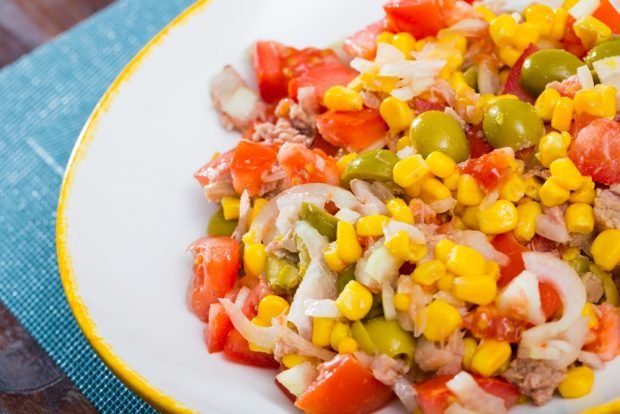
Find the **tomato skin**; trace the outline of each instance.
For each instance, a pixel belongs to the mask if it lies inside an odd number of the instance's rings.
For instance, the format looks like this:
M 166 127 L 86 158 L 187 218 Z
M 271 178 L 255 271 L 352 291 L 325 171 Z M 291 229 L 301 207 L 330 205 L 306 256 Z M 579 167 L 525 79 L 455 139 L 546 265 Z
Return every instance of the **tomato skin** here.
M 317 117 L 317 127 L 319 132 L 325 140 L 333 145 L 352 151 L 359 151 L 384 138 L 388 132 L 388 128 L 377 109 L 365 108 L 357 112 L 342 112 L 328 111 L 322 114 Z
M 288 96 L 296 100 L 299 89 L 310 86 L 315 88 L 315 95 L 318 102 L 322 103 L 325 92 L 332 86 L 341 85 L 345 86 L 357 76 L 357 72 L 352 69 L 345 66 L 339 62 L 328 63 L 310 68 L 291 80 L 288 85 Z
M 589 125 L 585 126 L 577 135 L 569 149 L 568 155 L 582 174 L 591 176 L 593 180 L 599 183 L 610 185 L 620 182 L 620 142 L 620 123 L 606 118 L 600 118 L 595 120 Z
M 319 374 L 317 378 L 297 400 L 294 405 L 308 414 L 365 414 L 374 412 L 387 404 L 391 399 L 393 395 L 391 388 L 378 381 L 367 368 L 351 355 L 340 355 L 318 366 Z
M 250 293 L 247 298 L 242 307 L 242 311 L 249 319 L 253 319 L 257 315 L 258 305 L 261 299 L 268 295 L 273 293 L 273 291 L 265 281 L 260 281 L 251 288 Z
M 613 6 L 608 0 L 601 0 L 598 9 L 593 13 L 593 17 L 597 18 L 599 20 L 604 23 L 611 29 L 614 34 L 620 34 L 620 14 Z
M 463 319 L 463 324 L 466 329 L 470 331 L 473 336 L 480 339 L 495 339 L 505 341 L 512 343 L 518 343 L 522 333 L 527 327 L 525 322 L 511 318 L 501 314 L 494 305 L 486 305 L 482 306 L 478 306 L 474 311 L 467 314 Z
M 393 32 L 410 32 L 417 40 L 428 36 L 435 36 L 439 30 L 443 27 L 439 6 L 437 0 L 398 0 L 387 3 L 384 7 L 389 25 Z
M 520 77 L 523 64 L 526 58 L 538 50 L 537 46 L 530 44 L 523 52 L 512 67 L 510 71 L 502 92 L 504 94 L 512 94 L 516 96 L 521 100 L 529 103 L 534 104 L 535 100 L 520 84 Z
M 601 314 L 598 327 L 594 330 L 595 340 L 586 346 L 585 350 L 596 353 L 603 361 L 608 361 L 612 359 L 620 353 L 620 308 L 614 306 L 608 303 L 604 303 L 597 307 Z
M 508 178 L 511 172 L 510 166 L 512 161 L 511 157 L 501 150 L 496 150 L 476 158 L 470 159 L 459 165 L 460 172 L 472 175 L 483 189 L 488 192 L 495 188 Z
M 194 242 L 188 249 L 194 254 L 194 277 L 190 287 L 189 298 L 191 310 L 202 320 L 208 323 L 210 306 L 234 287 L 240 265 L 240 249 L 238 241 L 229 237 L 204 237 Z
M 501 274 L 500 278 L 498 281 L 498 287 L 504 287 L 513 279 L 523 271 L 525 267 L 521 253 L 529 251 L 526 247 L 522 245 L 517 241 L 512 232 L 496 235 L 491 242 L 495 249 L 509 257 L 508 264 L 500 268 Z
M 235 149 L 226 152 L 214 158 L 194 173 L 194 177 L 199 183 L 203 187 L 216 181 L 228 174 L 228 173 Z
M 228 336 L 233 327 L 232 323 L 223 306 L 219 303 L 212 303 L 209 309 L 209 322 L 204 331 L 204 337 L 209 353 L 214 353 L 223 351 Z
M 277 101 L 287 95 L 287 90 L 288 80 L 284 73 L 284 65 L 282 58 L 286 51 L 286 47 L 278 42 L 263 41 L 259 41 L 255 44 L 253 56 L 253 65 L 260 93 L 263 100 L 269 103 Z
M 248 342 L 237 330 L 233 328 L 228 335 L 224 348 L 224 354 L 226 358 L 234 362 L 246 365 L 265 368 L 279 368 L 280 364 L 274 359 L 273 355 L 262 352 L 257 352 L 250 350 Z
M 380 20 L 380 21 L 373 23 L 345 39 L 343 46 L 343 50 L 351 57 L 359 57 L 370 60 L 374 58 L 376 51 L 376 40 L 380 33 L 387 30 L 388 22 L 384 19 Z
M 278 162 L 285 171 L 293 184 L 294 185 L 308 183 L 326 183 L 337 186 L 340 180 L 340 175 L 335 161 L 319 149 L 308 149 L 304 144 L 285 143 L 280 149 L 278 153 Z
M 564 49 L 582 59 L 586 54 L 588 50 L 583 46 L 579 38 L 574 31 L 573 26 L 575 22 L 575 18 L 569 14 L 567 18 L 565 32 L 561 42 Z
M 559 313 L 562 308 L 562 303 L 560 297 L 555 289 L 551 283 L 544 281 L 539 281 L 539 291 L 542 309 L 546 319 L 548 320 Z
M 493 147 L 487 142 L 482 131 L 481 124 L 471 125 L 467 130 L 466 136 L 468 140 L 470 149 L 470 158 L 478 158 L 493 151 Z
M 270 146 L 245 140 L 242 140 L 237 147 L 232 158 L 230 168 L 233 181 L 233 186 L 236 192 L 240 194 L 246 189 L 251 197 L 258 195 L 263 184 L 262 179 L 262 174 L 271 170 L 275 164 L 277 159 L 277 152 Z

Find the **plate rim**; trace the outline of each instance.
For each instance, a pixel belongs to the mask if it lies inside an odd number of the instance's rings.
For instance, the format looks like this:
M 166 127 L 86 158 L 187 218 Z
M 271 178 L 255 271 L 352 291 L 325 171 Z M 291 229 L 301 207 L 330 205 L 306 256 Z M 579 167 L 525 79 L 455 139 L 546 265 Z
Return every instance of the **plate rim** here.
M 81 130 L 67 163 L 60 190 L 56 213 L 56 249 L 58 266 L 61 282 L 67 301 L 77 323 L 87 340 L 98 356 L 125 385 L 157 410 L 175 413 L 190 413 L 194 411 L 152 385 L 115 353 L 111 345 L 98 334 L 97 328 L 89 313 L 88 308 L 80 296 L 73 267 L 67 234 L 68 223 L 66 208 L 77 168 L 80 162 L 84 160 L 91 143 L 94 139 L 99 119 L 109 109 L 120 89 L 142 65 L 153 49 L 163 43 L 171 31 L 182 25 L 212 2 L 210 0 L 196 0 L 168 23 L 135 54 L 108 87 L 93 109 Z

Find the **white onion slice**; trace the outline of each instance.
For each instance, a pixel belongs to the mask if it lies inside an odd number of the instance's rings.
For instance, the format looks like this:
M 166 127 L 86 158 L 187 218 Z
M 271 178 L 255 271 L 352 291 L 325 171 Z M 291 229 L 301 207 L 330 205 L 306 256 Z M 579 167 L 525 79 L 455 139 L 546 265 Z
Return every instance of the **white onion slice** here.
M 355 179 L 350 182 L 351 190 L 358 200 L 363 204 L 362 213 L 366 215 L 382 214 L 383 215 L 387 214 L 387 209 L 385 203 L 382 201 L 373 193 L 371 184 L 365 181 L 357 179 Z
M 510 315 L 515 318 L 529 322 L 535 325 L 543 324 L 546 319 L 541 304 L 538 280 L 537 276 L 528 270 L 524 270 L 508 284 L 498 296 L 496 302 L 498 310 L 505 315 Z
M 585 365 L 595 370 L 603 369 L 605 365 L 601 358 L 595 353 L 584 351 L 579 352 L 578 360 Z
M 379 66 L 380 68 L 388 64 L 393 64 L 406 61 L 404 53 L 396 47 L 388 43 L 382 42 L 378 44 L 377 49 L 375 60 L 375 64 Z
M 560 243 L 565 243 L 570 241 L 570 236 L 564 220 L 564 217 L 559 207 L 554 207 L 546 210 L 544 214 L 538 215 L 536 219 L 536 233 L 550 240 Z
M 244 190 L 240 198 L 240 209 L 238 222 L 232 236 L 238 240 L 241 240 L 242 236 L 246 233 L 248 226 L 249 218 L 251 211 L 250 197 L 247 191 L 248 190 Z
M 587 65 L 584 65 L 577 68 L 577 75 L 582 88 L 583 89 L 587 89 L 592 88 L 594 87 L 594 83 L 591 71 Z
M 243 286 L 239 291 L 236 298 L 235 299 L 234 303 L 236 307 L 242 308 L 250 293 L 250 289 L 246 286 Z
M 276 341 L 276 328 L 272 326 L 268 327 L 261 327 L 252 323 L 245 315 L 242 311 L 240 307 L 236 306 L 233 302 L 226 298 L 219 299 L 219 301 L 224 307 L 235 329 L 249 342 L 261 348 L 273 349 Z
M 395 292 L 390 283 L 384 280 L 382 287 L 382 303 L 384 314 L 386 320 L 393 320 L 397 319 L 397 314 L 396 309 L 394 303 L 394 296 Z
M 413 413 L 418 406 L 416 396 L 415 388 L 405 377 L 401 376 L 396 381 L 393 387 L 394 392 L 409 413 Z
M 315 345 L 290 329 L 283 322 L 278 333 L 278 339 L 281 341 L 282 345 L 288 349 L 292 349 L 296 353 L 307 356 L 316 358 L 324 361 L 331 360 L 336 354 L 324 348 L 319 347 Z
M 457 397 L 462 404 L 467 408 L 479 414 L 501 414 L 508 412 L 502 399 L 491 394 L 482 389 L 471 375 L 465 371 L 461 371 L 445 384 Z
M 499 189 L 493 189 L 493 190 L 486 194 L 479 206 L 480 210 L 485 210 L 489 208 L 498 200 L 499 196 Z
M 314 299 L 308 299 L 304 301 L 305 307 L 305 314 L 312 317 L 335 318 L 340 318 L 342 314 L 336 305 L 334 300 L 328 299 L 322 299 L 318 300 Z

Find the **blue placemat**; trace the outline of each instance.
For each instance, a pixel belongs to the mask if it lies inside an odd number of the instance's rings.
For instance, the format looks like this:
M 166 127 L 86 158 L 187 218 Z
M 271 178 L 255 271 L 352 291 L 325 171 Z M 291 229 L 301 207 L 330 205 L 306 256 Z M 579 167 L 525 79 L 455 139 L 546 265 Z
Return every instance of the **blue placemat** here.
M 55 245 L 55 225 L 57 201 L 64 168 L 81 129 L 93 108 L 108 86 L 136 52 L 169 21 L 193 1 L 189 0 L 120 0 L 80 25 L 0 72 L 0 298 L 84 393 L 102 413 L 132 413 L 153 411 L 146 403 L 132 393 L 112 374 L 91 349 L 78 327 L 66 302 L 58 274 Z

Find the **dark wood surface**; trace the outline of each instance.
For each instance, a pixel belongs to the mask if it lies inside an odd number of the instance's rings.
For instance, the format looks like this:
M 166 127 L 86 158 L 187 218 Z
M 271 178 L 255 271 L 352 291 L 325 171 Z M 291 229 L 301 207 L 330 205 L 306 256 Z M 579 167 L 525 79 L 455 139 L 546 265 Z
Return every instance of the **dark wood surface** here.
M 0 414 L 19 414 L 74 413 L 87 414 L 96 413 L 96 410 L 38 344 L 19 323 L 0 300 Z M 115 0 L 0 0 L 0 67 L 7 65 L 57 35 L 68 29 Z

